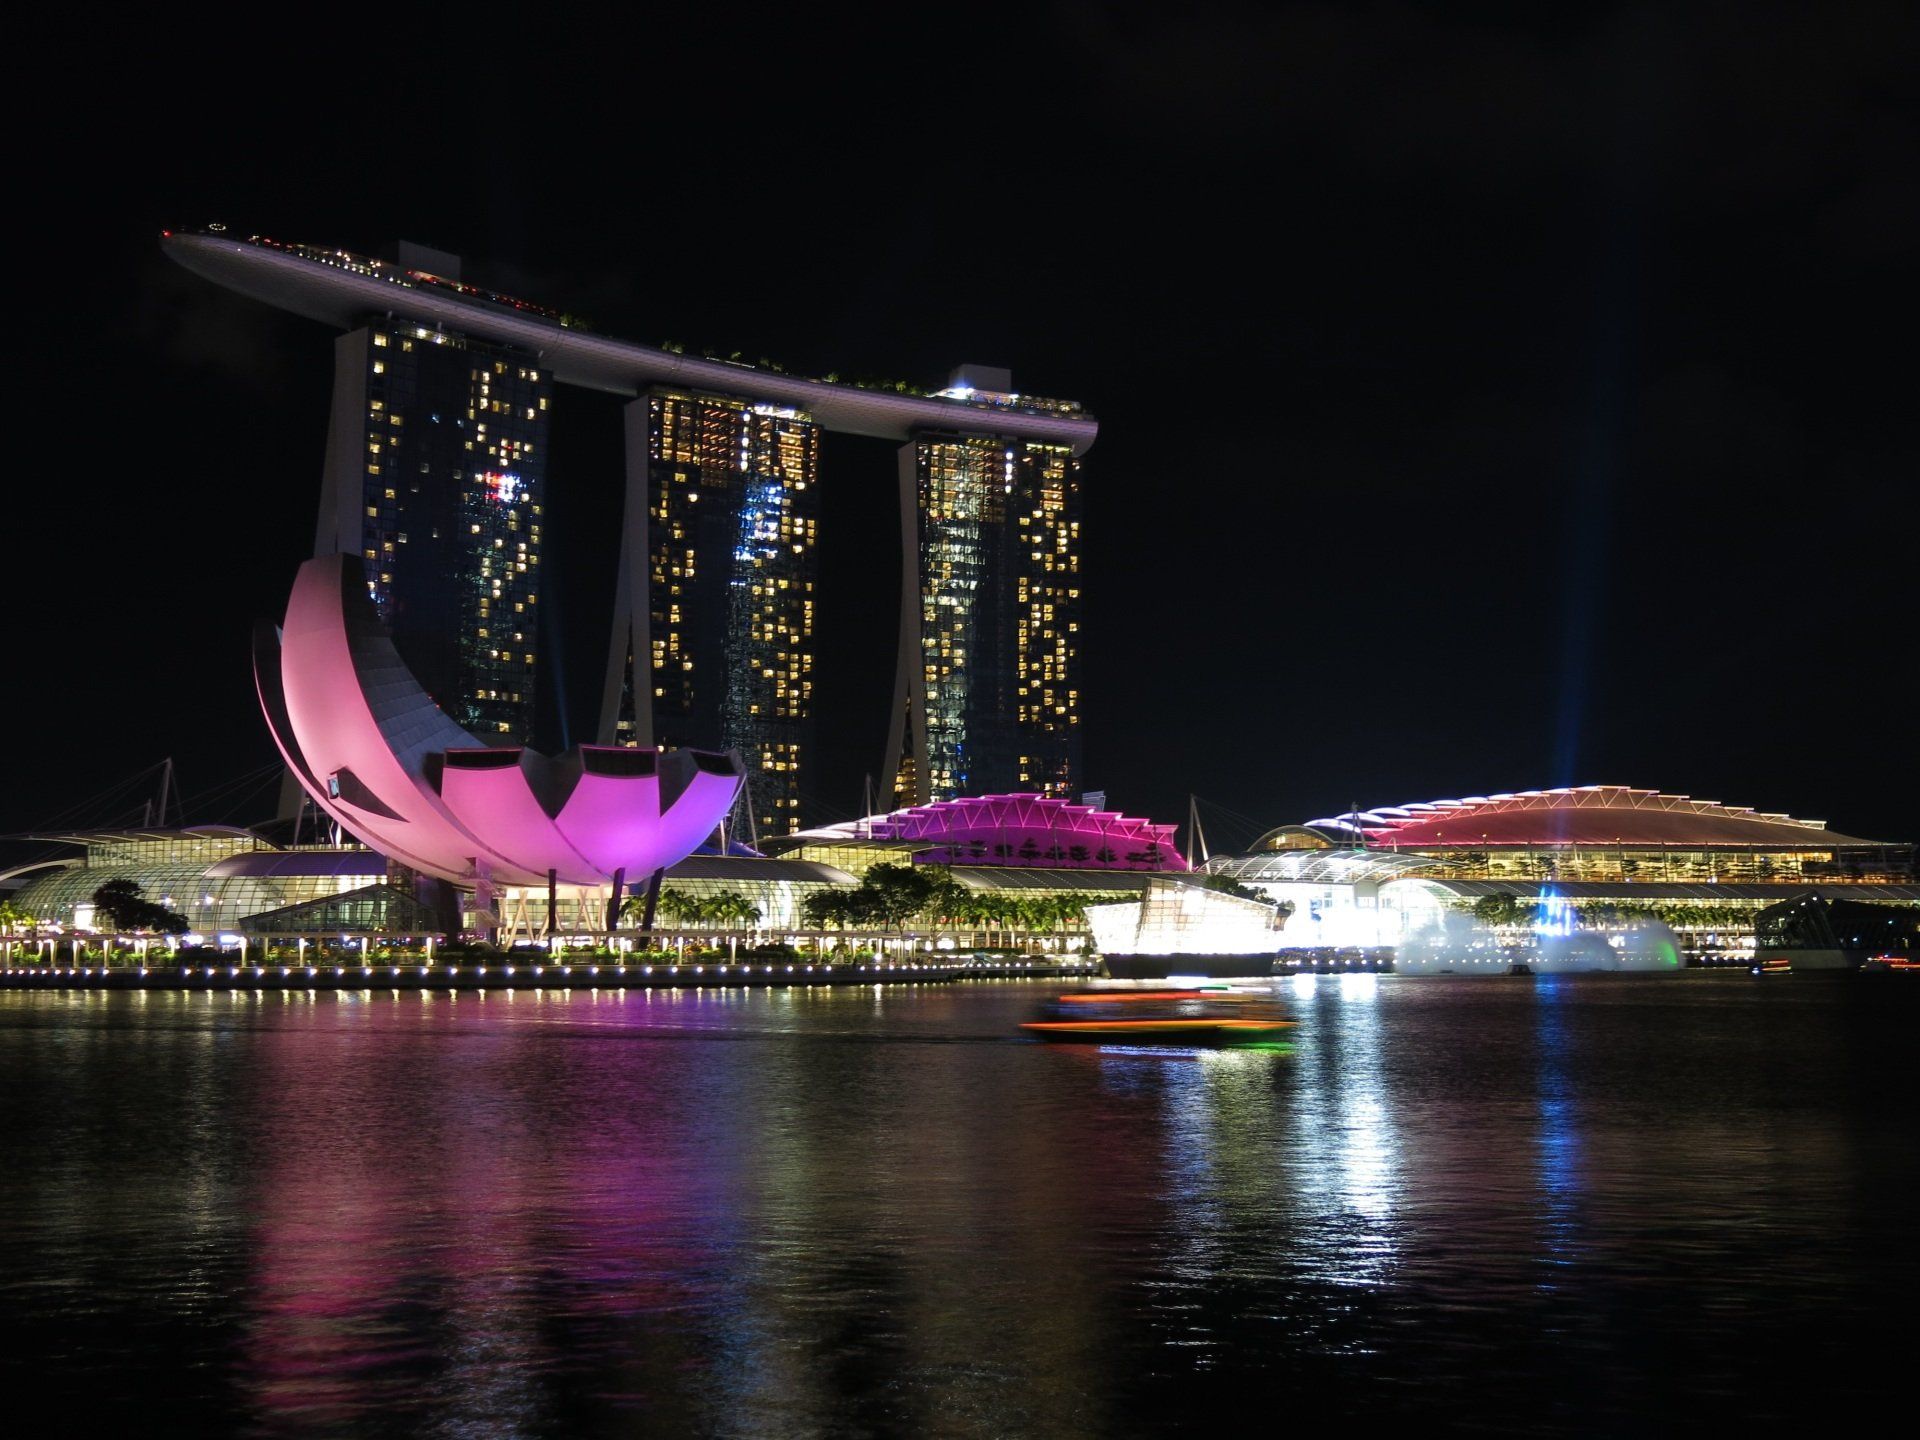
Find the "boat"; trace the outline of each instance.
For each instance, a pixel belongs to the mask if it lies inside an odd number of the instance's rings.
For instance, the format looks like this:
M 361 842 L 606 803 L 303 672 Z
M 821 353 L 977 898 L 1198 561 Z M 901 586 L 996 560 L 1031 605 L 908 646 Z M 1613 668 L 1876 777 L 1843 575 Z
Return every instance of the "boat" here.
M 1920 974 L 1920 961 L 1901 954 L 1890 953 L 1870 957 L 1863 961 L 1859 972 L 1864 975 L 1903 974 Z
M 1293 1025 L 1269 995 L 1222 987 L 1185 989 L 1091 990 L 1064 994 L 1043 1006 L 1040 1014 L 1020 1027 L 1031 1037 L 1045 1042 L 1179 1046 L 1188 1047 L 1271 1046 Z
M 1844 898 L 1828 899 L 1814 891 L 1763 909 L 1755 917 L 1755 969 L 1767 969 L 1784 960 L 1793 971 L 1862 971 L 1871 962 L 1875 973 L 1896 972 L 1894 961 L 1911 961 L 1920 951 L 1920 912 L 1909 906 L 1856 901 Z

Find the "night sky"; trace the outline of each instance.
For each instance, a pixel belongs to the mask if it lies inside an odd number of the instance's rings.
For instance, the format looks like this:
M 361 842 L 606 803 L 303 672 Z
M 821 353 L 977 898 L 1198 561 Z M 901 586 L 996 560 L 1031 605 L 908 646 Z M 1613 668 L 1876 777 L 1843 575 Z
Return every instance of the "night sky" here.
M 1850 834 L 1914 840 L 1914 748 L 1916 393 L 1910 334 L 1891 315 L 1916 258 L 1913 5 L 1618 7 L 1221 5 L 901 8 L 880 46 L 822 8 L 630 10 L 631 30 L 474 8 L 429 21 L 305 10 L 300 44 L 262 28 L 251 59 L 210 43 L 212 15 L 59 29 L 32 45 L 48 77 L 94 75 L 106 109 L 69 83 L 14 145 L 23 343 L 7 533 L 13 575 L 0 832 L 115 815 L 92 795 L 171 754 L 194 821 L 264 818 L 272 788 L 218 790 L 273 759 L 252 695 L 247 640 L 255 616 L 277 614 L 313 533 L 334 332 L 221 291 L 161 258 L 160 229 L 204 224 L 379 253 L 400 236 L 463 254 L 469 279 L 588 315 L 601 332 L 831 371 L 940 383 L 959 361 L 1010 366 L 1020 389 L 1083 400 L 1103 427 L 1086 465 L 1085 783 L 1130 812 L 1181 820 L 1190 790 L 1213 804 L 1216 848 L 1270 825 L 1348 808 L 1571 783 L 1633 784 L 1824 819 Z M 824 457 L 819 766 L 808 786 L 815 821 L 857 813 L 863 773 L 880 769 L 892 675 L 899 558 L 891 445 L 829 436 Z M 562 389 L 549 471 L 551 738 L 589 718 L 604 651 L 620 466 L 617 399 Z

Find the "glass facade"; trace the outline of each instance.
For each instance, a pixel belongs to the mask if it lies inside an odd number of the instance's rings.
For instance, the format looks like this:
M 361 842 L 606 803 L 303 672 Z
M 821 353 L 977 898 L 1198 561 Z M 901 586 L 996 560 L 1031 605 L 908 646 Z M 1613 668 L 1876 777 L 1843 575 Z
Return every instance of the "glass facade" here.
M 536 704 L 537 611 L 551 381 L 529 355 L 402 322 L 368 328 L 362 553 L 370 593 L 402 656 L 441 708 L 479 739 L 523 744 L 531 736 Z
M 908 804 L 1011 791 L 1066 797 L 1078 784 L 1080 723 L 1079 654 L 1081 522 L 1080 463 L 1066 447 L 979 436 L 929 434 L 914 442 L 920 588 L 920 668 L 925 730 L 906 747 L 893 780 L 897 803 Z
M 84 859 L 78 864 L 41 875 L 17 892 L 15 902 L 42 923 L 85 929 L 99 928 L 92 906 L 92 893 L 108 880 L 123 879 L 135 882 L 146 898 L 185 915 L 195 930 L 208 934 L 238 930 L 253 916 L 288 906 L 330 898 L 402 872 L 370 851 L 327 851 L 347 863 L 278 866 L 223 863 L 245 856 L 266 860 L 274 848 L 246 833 L 153 832 L 141 834 L 103 834 L 85 839 Z M 287 861 L 318 852 L 278 852 Z
M 1911 848 L 1899 846 L 1789 849 L 1548 845 L 1490 849 L 1423 847 L 1419 853 L 1432 860 L 1421 876 L 1431 879 L 1716 884 L 1765 883 L 1847 883 L 1904 884 L 1914 880 Z
M 746 763 L 753 824 L 765 836 L 800 829 L 802 780 L 813 750 L 819 427 L 803 412 L 733 398 L 659 391 L 649 396 L 649 658 L 628 674 L 651 675 L 654 742 L 660 746 L 738 749 Z M 633 743 L 636 733 L 630 678 L 616 733 L 620 743 Z

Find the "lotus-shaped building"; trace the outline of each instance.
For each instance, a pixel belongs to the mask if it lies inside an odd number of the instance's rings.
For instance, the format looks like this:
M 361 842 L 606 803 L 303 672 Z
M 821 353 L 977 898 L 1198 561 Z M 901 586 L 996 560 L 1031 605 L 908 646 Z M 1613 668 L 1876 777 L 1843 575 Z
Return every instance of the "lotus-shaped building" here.
M 582 745 L 553 758 L 524 747 L 486 746 L 441 711 L 408 669 L 367 599 L 363 567 L 357 556 L 332 555 L 309 560 L 298 571 L 282 627 L 263 621 L 255 635 L 255 679 L 268 726 L 294 775 L 320 808 L 366 845 L 423 873 L 466 886 L 565 884 L 591 886 L 640 879 L 687 856 L 711 834 L 732 806 L 745 772 L 736 754 Z

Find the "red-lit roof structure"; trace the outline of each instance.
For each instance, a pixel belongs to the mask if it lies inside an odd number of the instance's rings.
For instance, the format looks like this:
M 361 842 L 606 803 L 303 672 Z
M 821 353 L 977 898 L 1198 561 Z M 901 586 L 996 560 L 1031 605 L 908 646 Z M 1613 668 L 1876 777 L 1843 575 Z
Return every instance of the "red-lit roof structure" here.
M 1304 829 L 1331 843 L 1393 849 L 1504 848 L 1547 846 L 1643 846 L 1669 848 L 1795 849 L 1880 843 L 1827 831 L 1825 823 L 1631 787 L 1594 785 L 1479 796 L 1384 807 L 1318 819 L 1262 837 L 1256 848 L 1275 848 L 1271 838 Z

